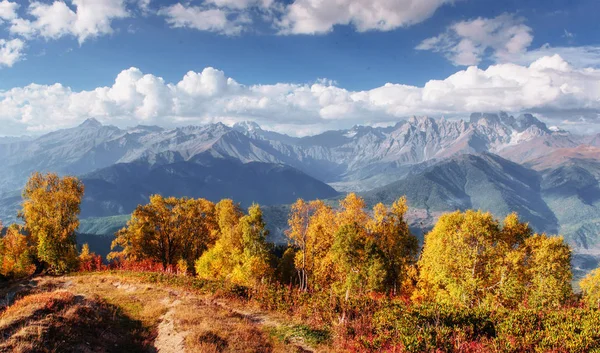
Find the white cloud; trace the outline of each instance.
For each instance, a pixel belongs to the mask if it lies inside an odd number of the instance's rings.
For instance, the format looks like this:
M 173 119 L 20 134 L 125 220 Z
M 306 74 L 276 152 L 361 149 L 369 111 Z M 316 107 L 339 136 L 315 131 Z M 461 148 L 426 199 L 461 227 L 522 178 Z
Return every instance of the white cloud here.
M 476 65 L 485 57 L 487 52 L 491 50 L 493 59 L 497 62 L 506 62 L 518 55 L 524 54 L 533 40 L 532 29 L 523 23 L 523 19 L 508 14 L 504 14 L 497 17 L 490 19 L 480 17 L 472 20 L 458 22 L 450 26 L 445 33 L 425 40 L 415 48 L 419 50 L 429 50 L 442 53 L 456 65 Z
M 190 28 L 203 31 L 208 31 L 228 35 L 237 35 L 244 29 L 243 25 L 249 21 L 248 17 L 242 14 L 233 14 L 224 9 L 214 8 L 207 8 L 196 6 L 186 6 L 178 3 L 171 6 L 160 9 L 158 14 L 166 17 L 166 21 L 171 27 L 178 28 Z
M 473 111 L 534 111 L 568 120 L 576 120 L 584 110 L 589 116 L 600 112 L 600 70 L 591 68 L 578 69 L 556 55 L 541 58 L 528 66 L 507 63 L 493 65 L 484 70 L 473 66 L 457 72 L 443 80 L 431 80 L 421 87 L 392 83 L 369 90 L 351 91 L 323 80 L 310 84 L 283 83 L 264 85 L 243 85 L 216 69 L 207 68 L 200 72 L 188 72 L 179 82 L 169 83 L 158 77 L 133 68 L 120 72 L 112 86 L 77 92 L 64 85 L 31 85 L 0 92 L 0 125 L 15 127 L 3 134 L 19 134 L 29 131 L 41 131 L 74 125 L 88 117 L 95 117 L 106 123 L 129 126 L 139 123 L 169 126 L 185 123 L 196 124 L 220 121 L 231 123 L 243 120 L 254 120 L 266 126 L 295 134 L 334 128 L 348 127 L 357 123 L 372 124 L 391 122 L 410 115 L 463 116 Z
M 335 25 L 352 25 L 360 32 L 372 30 L 387 31 L 416 24 L 430 17 L 443 4 L 454 2 L 450 0 L 330 0 L 326 1 L 320 0 L 296 0 L 286 8 L 285 13 L 279 24 L 282 34 L 315 34 L 326 33 L 332 30 Z
M 16 2 L 12 2 L 7 0 L 3 0 L 1 1 L 0 2 L 0 24 L 3 20 L 6 21 L 12 20 L 16 18 L 17 18 L 17 10 L 19 6 Z
M 421 50 L 428 50 L 441 53 L 456 65 L 476 65 L 483 59 L 487 58 L 497 63 L 514 63 L 522 65 L 528 65 L 542 57 L 558 55 L 575 67 L 600 67 L 600 46 L 589 45 L 585 46 L 553 47 L 548 43 L 536 49 L 529 49 L 533 39 L 532 29 L 523 23 L 523 19 L 508 14 L 504 14 L 492 19 L 481 18 L 455 23 L 449 27 L 445 32 L 437 36 L 426 39 L 415 48 Z M 573 34 L 565 30 L 563 37 L 574 38 Z
M 137 0 L 137 2 L 138 6 L 143 13 L 147 13 L 150 9 L 150 6 L 151 0 Z
M 166 17 L 166 22 L 173 27 L 190 28 L 203 31 L 209 31 L 229 35 L 235 35 L 249 28 L 249 24 L 258 16 L 261 20 L 276 27 L 280 34 L 319 34 L 331 31 L 335 25 L 351 25 L 361 32 L 372 30 L 386 31 L 419 23 L 428 18 L 441 6 L 446 3 L 452 3 L 456 0 L 295 0 L 288 4 L 282 1 L 270 0 L 206 0 L 194 3 L 178 2 L 170 6 L 161 8 L 158 13 Z
M 274 4 L 275 0 L 206 0 L 205 3 L 210 4 L 223 8 L 238 9 L 238 10 L 245 9 L 252 7 L 265 8 L 265 9 L 270 7 Z
M 521 55 L 515 56 L 510 60 L 513 62 L 526 65 L 542 57 L 547 56 L 558 55 L 574 66 L 579 68 L 590 67 L 600 67 L 600 46 L 559 47 L 553 47 L 548 44 L 546 44 L 537 49 L 532 49 Z
M 0 67 L 3 66 L 12 67 L 16 62 L 21 60 L 23 56 L 23 49 L 25 48 L 25 44 L 22 40 L 18 39 L 14 39 L 10 40 L 0 39 Z
M 76 36 L 81 45 L 86 39 L 113 33 L 113 29 L 111 25 L 114 19 L 124 18 L 129 16 L 125 6 L 125 0 L 70 0 L 74 10 L 64 1 L 55 1 L 49 4 L 35 1 L 31 2 L 27 10 L 28 15 L 33 19 L 23 18 L 16 18 L 11 21 L 10 33 L 28 38 L 38 36 L 48 39 L 55 39 L 69 35 Z

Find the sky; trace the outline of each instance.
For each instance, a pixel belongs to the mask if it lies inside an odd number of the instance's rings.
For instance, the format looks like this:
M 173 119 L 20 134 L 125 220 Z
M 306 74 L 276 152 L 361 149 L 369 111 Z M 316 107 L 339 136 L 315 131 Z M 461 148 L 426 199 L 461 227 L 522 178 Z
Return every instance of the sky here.
M 126 127 L 140 124 L 170 126 L 251 120 L 266 128 L 294 135 L 307 135 L 330 129 L 348 128 L 357 124 L 388 125 L 416 114 L 454 119 L 467 117 L 472 112 L 531 112 L 547 123 L 575 132 L 600 132 L 600 0 L 168 0 L 0 0 L 0 135 L 35 135 L 76 125 L 92 116 L 103 123 Z

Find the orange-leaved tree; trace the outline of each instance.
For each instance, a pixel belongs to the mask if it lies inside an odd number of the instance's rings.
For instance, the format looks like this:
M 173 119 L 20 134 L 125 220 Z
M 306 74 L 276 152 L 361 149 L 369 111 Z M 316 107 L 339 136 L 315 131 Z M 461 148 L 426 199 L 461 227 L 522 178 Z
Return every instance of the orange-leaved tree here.
M 22 227 L 16 224 L 12 224 L 8 228 L 4 237 L 0 241 L 0 274 L 10 278 L 17 278 L 26 276 L 32 274 L 36 268 L 33 262 L 35 248 L 31 246 L 31 240 L 29 236 L 25 234 Z M 0 229 L 3 227 L 0 222 Z
M 138 206 L 134 211 L 126 227 L 118 231 L 112 245 L 114 251 L 109 254 L 109 259 L 124 258 L 131 260 L 152 260 L 161 263 L 164 269 L 171 265 L 175 265 L 182 259 L 190 265 L 215 241 L 217 230 L 217 225 L 215 217 L 215 208 L 212 202 L 202 199 L 177 198 L 173 197 L 164 198 L 160 195 L 152 195 L 148 204 Z

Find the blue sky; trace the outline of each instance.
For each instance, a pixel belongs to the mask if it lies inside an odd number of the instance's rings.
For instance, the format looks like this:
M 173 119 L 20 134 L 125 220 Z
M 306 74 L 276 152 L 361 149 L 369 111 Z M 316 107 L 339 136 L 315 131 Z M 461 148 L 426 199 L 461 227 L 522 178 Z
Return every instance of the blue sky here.
M 0 0 L 0 123 L 0 135 L 39 133 L 75 124 L 90 116 L 118 125 L 133 125 L 140 122 L 170 125 L 224 121 L 254 120 L 273 129 L 300 134 L 361 124 L 387 124 L 413 114 L 458 117 L 474 110 L 534 111 L 550 123 L 577 130 L 596 129 L 600 104 L 600 22 L 597 17 L 600 7 L 598 0 L 532 0 L 528 1 L 456 0 L 331 0 L 327 6 L 316 0 L 209 0 L 181 1 L 143 0 L 90 0 L 22 1 Z M 183 86 L 184 74 L 194 72 Z

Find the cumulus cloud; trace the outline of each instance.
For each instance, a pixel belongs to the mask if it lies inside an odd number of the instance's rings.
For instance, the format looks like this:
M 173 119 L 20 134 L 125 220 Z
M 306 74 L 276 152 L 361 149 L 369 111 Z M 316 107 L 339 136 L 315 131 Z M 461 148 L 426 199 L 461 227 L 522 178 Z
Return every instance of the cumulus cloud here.
M 533 40 L 532 29 L 524 23 L 524 19 L 508 14 L 504 14 L 490 19 L 481 17 L 471 20 L 458 22 L 453 24 L 443 33 L 437 36 L 426 39 L 415 48 L 421 50 L 428 50 L 442 53 L 456 65 L 477 65 L 484 57 L 488 51 L 492 51 L 492 58 L 498 62 L 509 62 L 515 57 L 525 53 Z
M 20 6 L 15 2 L 11 2 L 7 0 L 3 0 L 1 1 L 0 2 L 0 24 L 4 21 L 8 21 L 17 18 L 17 10 Z
M 10 40 L 0 39 L 0 67 L 4 66 L 11 67 L 18 61 L 23 58 L 23 51 L 25 47 L 25 43 L 19 39 L 14 39 Z
M 73 10 L 66 2 L 57 0 L 51 3 L 44 3 L 36 1 L 31 2 L 27 9 L 28 18 L 15 18 L 11 19 L 10 33 L 27 38 L 38 36 L 48 39 L 56 39 L 68 35 L 76 37 L 81 45 L 87 39 L 112 33 L 113 29 L 111 25 L 114 19 L 124 18 L 129 16 L 125 6 L 125 0 L 70 0 Z
M 278 24 L 283 34 L 315 34 L 326 33 L 332 30 L 335 25 L 352 25 L 360 32 L 372 30 L 387 31 L 416 24 L 430 17 L 443 4 L 454 2 L 450 0 L 332 0 L 328 1 L 316 0 L 296 0 L 285 8 L 285 12 Z
M 536 111 L 551 112 L 567 120 L 574 111 L 600 112 L 600 70 L 591 68 L 577 69 L 557 55 L 541 58 L 528 66 L 507 63 L 493 65 L 484 70 L 473 66 L 458 72 L 442 80 L 431 80 L 422 87 L 393 83 L 365 91 L 351 91 L 324 80 L 308 84 L 283 83 L 264 85 L 243 85 L 216 68 L 207 68 L 200 72 L 188 72 L 179 82 L 171 83 L 151 74 L 145 74 L 135 67 L 119 73 L 112 86 L 77 92 L 64 85 L 31 85 L 0 92 L 0 124 L 14 127 L 10 134 L 47 130 L 74 125 L 89 117 L 94 117 L 104 122 L 125 126 L 139 123 L 169 126 L 181 124 L 198 124 L 219 121 L 230 123 L 250 119 L 272 128 L 294 134 L 346 127 L 359 123 L 379 124 L 396 121 L 409 115 L 462 116 L 473 111 Z

